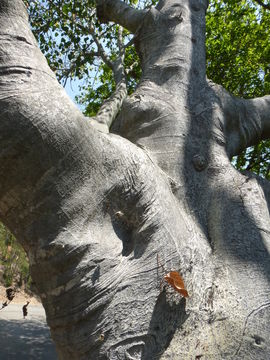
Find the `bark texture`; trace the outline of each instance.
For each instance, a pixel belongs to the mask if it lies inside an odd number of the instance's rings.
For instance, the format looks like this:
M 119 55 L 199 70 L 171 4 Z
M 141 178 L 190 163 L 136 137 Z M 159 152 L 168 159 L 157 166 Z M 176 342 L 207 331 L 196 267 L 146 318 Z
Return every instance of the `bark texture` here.
M 27 24 L 27 14 L 20 0 L 0 0 L 0 216 L 22 243 L 30 258 L 32 276 L 38 288 L 60 359 L 233 359 L 264 360 L 269 356 L 270 291 L 269 274 L 270 226 L 269 222 L 270 188 L 268 182 L 251 174 L 241 174 L 231 166 L 230 158 L 246 147 L 270 136 L 269 97 L 251 100 L 236 99 L 219 86 L 206 79 L 204 47 L 206 0 L 163 0 L 147 11 L 134 10 L 121 1 L 98 1 L 98 10 L 102 21 L 115 21 L 133 32 L 143 71 L 141 81 L 133 95 L 126 99 L 108 134 L 97 131 L 79 112 L 64 93 L 40 52 Z M 167 286 L 160 290 L 160 281 L 165 273 L 157 263 L 157 253 L 168 271 L 175 270 L 182 275 L 190 296 L 186 299 Z

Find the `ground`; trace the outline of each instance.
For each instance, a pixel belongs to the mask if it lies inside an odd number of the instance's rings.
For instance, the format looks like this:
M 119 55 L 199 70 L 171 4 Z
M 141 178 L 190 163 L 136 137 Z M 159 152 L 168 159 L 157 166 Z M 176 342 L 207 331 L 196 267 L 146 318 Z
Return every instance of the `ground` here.
M 49 329 L 46 323 L 45 311 L 38 299 L 28 295 L 21 290 L 15 297 L 11 304 L 0 311 L 0 359 L 17 360 L 56 360 L 57 358 L 54 345 L 51 339 Z M 27 301 L 31 301 L 28 307 L 28 316 L 23 320 L 22 307 Z M 0 285 L 0 300 L 2 304 L 5 300 L 5 288 Z

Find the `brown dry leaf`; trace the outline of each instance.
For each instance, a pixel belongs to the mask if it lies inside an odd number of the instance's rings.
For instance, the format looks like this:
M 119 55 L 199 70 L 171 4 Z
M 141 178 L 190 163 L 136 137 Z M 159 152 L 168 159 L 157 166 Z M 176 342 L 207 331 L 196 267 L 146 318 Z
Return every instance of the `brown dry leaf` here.
M 164 276 L 164 280 L 165 280 L 179 293 L 186 298 L 187 297 L 189 296 L 187 291 L 185 288 L 184 282 L 182 278 L 178 272 L 176 271 L 171 271 Z

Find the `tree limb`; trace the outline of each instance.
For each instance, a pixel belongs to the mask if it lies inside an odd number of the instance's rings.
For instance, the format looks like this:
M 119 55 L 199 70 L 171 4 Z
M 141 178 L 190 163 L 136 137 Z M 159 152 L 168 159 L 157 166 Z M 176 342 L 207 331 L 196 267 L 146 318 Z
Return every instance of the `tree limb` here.
M 98 49 L 98 53 L 106 65 L 112 69 L 113 69 L 113 64 L 107 55 L 101 43 L 95 33 L 95 31 L 92 24 L 90 24 L 89 29 L 89 31 L 93 38 L 94 42 L 95 42 Z
M 123 101 L 127 95 L 127 91 L 125 74 L 124 65 L 125 51 L 126 47 L 124 46 L 123 39 L 123 28 L 119 25 L 117 44 L 118 42 L 119 53 L 117 58 L 115 61 L 111 61 L 98 37 L 97 36 L 93 24 L 89 24 L 89 28 L 88 29 L 96 45 L 98 50 L 98 54 L 104 62 L 113 72 L 114 79 L 116 84 L 116 89 L 112 95 L 102 104 L 96 116 L 90 119 L 90 124 L 100 131 L 108 134 L 111 124 L 117 115 L 122 105 Z M 81 29 L 83 27 L 80 25 Z
M 225 90 L 222 86 L 214 85 L 214 90 L 219 99 L 220 105 L 223 111 L 224 117 L 223 121 L 224 129 L 227 139 L 227 150 L 230 157 L 237 155 L 243 150 L 248 147 L 256 144 L 260 141 L 270 138 L 270 95 L 253 99 L 246 99 L 234 97 Z
M 125 28 L 129 30 L 130 32 L 135 33 L 147 11 L 148 10 L 137 10 L 126 4 L 120 0 L 97 0 L 97 16 L 101 22 L 105 22 L 112 21 L 121 25 Z
M 91 119 L 91 123 L 94 127 L 100 131 L 104 132 L 108 132 L 110 127 L 112 123 L 116 117 L 121 107 L 123 102 L 127 95 L 127 90 L 125 72 L 124 68 L 125 48 L 123 44 L 123 30 L 120 25 L 118 32 L 118 39 L 119 55 L 115 62 L 111 63 L 115 81 L 116 83 L 116 89 L 109 99 L 104 102 L 100 108 L 95 118 Z

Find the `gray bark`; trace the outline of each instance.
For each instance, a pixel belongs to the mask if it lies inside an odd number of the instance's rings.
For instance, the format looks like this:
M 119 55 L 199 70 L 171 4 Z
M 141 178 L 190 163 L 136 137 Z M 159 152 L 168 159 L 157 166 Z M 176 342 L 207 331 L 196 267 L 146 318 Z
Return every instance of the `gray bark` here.
M 148 11 L 136 11 L 120 1 L 98 1 L 103 19 L 116 21 L 134 32 L 143 72 L 141 81 L 134 94 L 125 100 L 119 115 L 108 134 L 96 131 L 68 99 L 40 52 L 27 24 L 27 15 L 21 1 L 0 0 L 0 218 L 13 231 L 29 255 L 32 275 L 41 297 L 60 359 L 266 359 L 270 352 L 269 334 L 270 306 L 269 262 L 270 230 L 269 219 L 270 191 L 269 182 L 249 174 L 241 174 L 231 166 L 230 158 L 244 148 L 269 136 L 269 97 L 251 100 L 235 99 L 220 87 L 207 81 L 205 76 L 204 23 L 207 0 L 164 0 Z M 161 290 L 159 284 L 164 274 L 157 262 L 157 253 L 168 271 L 176 270 L 183 276 L 190 297 L 185 299 L 167 285 Z

